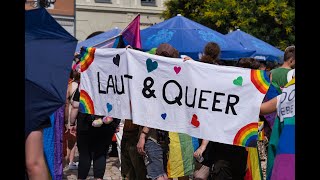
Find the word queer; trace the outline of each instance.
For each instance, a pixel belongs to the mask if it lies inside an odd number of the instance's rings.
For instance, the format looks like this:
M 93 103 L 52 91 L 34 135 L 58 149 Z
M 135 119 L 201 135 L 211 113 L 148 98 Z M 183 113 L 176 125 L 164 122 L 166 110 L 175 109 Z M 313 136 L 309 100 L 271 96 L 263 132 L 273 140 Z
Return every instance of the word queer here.
M 196 88 L 189 88 L 189 86 L 182 87 L 177 81 L 173 80 L 169 80 L 164 83 L 162 90 L 162 97 L 164 101 L 168 104 L 173 105 L 171 104 L 176 104 L 180 107 L 183 103 L 187 106 L 193 108 L 205 109 L 207 110 L 209 109 L 207 101 L 211 96 L 212 102 L 210 108 L 211 111 L 221 112 L 224 110 L 220 107 L 219 109 L 219 104 L 222 100 L 227 102 L 223 104 L 226 104 L 224 113 L 228 115 L 231 111 L 233 115 L 237 115 L 234 107 L 237 105 L 240 99 L 238 95 L 232 94 L 227 94 L 220 92 L 213 92 L 209 90 L 203 90 Z M 155 90 L 151 89 L 154 83 L 154 79 L 151 77 L 147 77 L 144 81 L 143 86 L 142 93 L 145 98 L 157 98 L 155 94 Z M 177 87 L 178 91 L 174 99 L 170 99 L 167 95 L 167 90 L 169 85 L 173 85 Z M 192 98 L 187 95 L 192 93 Z M 182 100 L 184 96 L 184 101 Z M 197 107 L 196 105 L 197 102 Z

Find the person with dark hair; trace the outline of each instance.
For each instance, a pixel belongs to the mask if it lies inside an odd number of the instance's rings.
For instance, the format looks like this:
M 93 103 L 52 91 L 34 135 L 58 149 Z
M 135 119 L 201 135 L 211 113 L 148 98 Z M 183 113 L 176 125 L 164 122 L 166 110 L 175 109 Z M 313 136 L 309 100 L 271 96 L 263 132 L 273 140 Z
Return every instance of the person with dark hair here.
M 140 133 L 139 140 L 137 146 L 138 153 L 144 156 L 146 166 L 147 170 L 147 177 L 153 180 L 169 180 L 166 172 L 167 162 L 167 156 L 169 140 L 169 135 L 167 131 L 160 130 L 144 126 L 140 129 Z M 158 46 L 155 53 L 157 55 L 166 57 L 179 58 L 179 52 L 169 44 L 163 43 Z
M 121 175 L 124 179 L 129 180 L 146 180 L 147 178 L 146 176 L 147 172 L 143 157 L 142 155 L 138 153 L 136 146 L 139 140 L 140 134 L 140 127 L 142 126 L 133 123 L 132 119 L 125 119 L 123 126 L 123 133 L 121 138 L 120 147 L 121 152 L 120 159 Z M 128 45 L 125 47 L 135 49 Z M 130 104 L 130 112 L 131 110 L 131 102 Z M 135 50 L 140 50 L 141 52 L 140 48 Z
M 154 180 L 168 180 L 168 178 L 165 170 L 166 164 L 166 155 L 168 147 L 168 132 L 151 128 L 145 126 L 140 128 L 139 139 L 137 145 L 137 149 L 138 153 L 144 156 L 145 163 L 147 170 L 147 178 Z M 155 53 L 157 55 L 167 57 L 174 57 L 176 53 L 174 49 L 171 45 L 164 43 L 166 44 L 161 44 L 156 48 Z
M 278 86 L 282 88 L 283 87 L 288 83 L 287 79 L 287 75 L 289 71 L 295 67 L 295 46 L 290 46 L 285 49 L 284 58 L 284 62 L 281 66 L 281 67 L 271 70 L 271 74 L 272 82 L 276 84 Z
M 213 42 L 208 42 L 210 43 L 207 43 L 204 49 L 204 55 L 201 57 L 200 62 L 202 62 L 212 64 L 219 64 L 219 60 L 220 52 L 221 52 L 220 48 L 218 44 Z
M 267 61 L 266 64 L 266 70 L 270 72 L 271 70 L 275 69 L 278 65 L 279 64 L 275 61 Z
M 136 146 L 139 140 L 139 130 L 140 126 L 133 123 L 131 119 L 126 119 L 124 123 L 122 139 L 121 140 L 121 173 L 122 177 L 128 180 L 143 180 L 147 179 L 146 176 L 147 172 L 146 167 L 144 163 L 143 157 L 138 153 Z
M 78 88 L 73 97 L 73 102 L 74 104 L 71 110 L 70 119 L 70 132 L 74 134 L 76 130 L 77 140 L 77 145 L 79 153 L 78 175 L 78 179 L 86 179 L 88 175 L 91 165 L 91 161 L 93 161 L 93 170 L 94 178 L 98 180 L 102 180 L 105 172 L 108 148 L 111 143 L 113 135 L 121 119 L 113 118 L 112 123 L 103 123 L 98 126 L 94 126 L 94 121 L 99 122 L 106 117 L 90 114 L 86 114 L 78 111 L 79 107 L 80 92 Z M 101 33 L 103 32 L 95 32 L 89 35 L 87 39 Z
M 91 38 L 102 33 L 105 33 L 102 31 L 96 31 L 92 33 L 86 38 L 86 40 Z
M 245 175 L 246 171 L 247 157 L 248 153 L 245 147 L 235 146 L 206 140 L 202 140 L 200 147 L 194 152 L 194 157 L 200 159 L 200 157 L 203 157 L 202 164 L 201 168 L 194 173 L 194 178 L 198 180 L 205 180 L 209 178 L 217 180 L 218 179 L 243 179 Z M 219 46 L 215 43 L 208 43 L 205 48 L 205 54 L 200 60 L 202 62 L 212 64 L 220 64 L 218 59 L 221 52 Z M 259 64 L 255 63 L 253 58 L 242 58 L 238 63 L 242 67 L 248 68 L 255 67 L 259 67 Z M 208 50 L 211 52 L 206 52 Z
M 237 66 L 240 67 L 244 68 L 259 69 L 260 67 L 260 62 L 257 60 L 253 58 L 242 58 L 238 61 Z
M 78 88 L 80 80 L 80 71 L 79 66 L 78 64 L 71 72 L 72 81 L 68 84 L 67 94 L 65 110 L 65 116 L 64 114 L 65 120 L 65 132 L 63 137 L 64 141 L 63 145 L 64 145 L 63 153 L 65 158 L 65 163 L 69 163 L 68 168 L 71 170 L 76 169 L 78 168 L 76 162 L 75 164 L 74 159 L 76 148 L 76 134 L 70 132 L 70 120 L 71 112 L 75 111 L 71 111 L 74 105 L 73 100 L 74 95 Z
M 259 67 L 258 69 L 261 70 L 266 70 L 266 61 L 259 61 L 260 66 Z

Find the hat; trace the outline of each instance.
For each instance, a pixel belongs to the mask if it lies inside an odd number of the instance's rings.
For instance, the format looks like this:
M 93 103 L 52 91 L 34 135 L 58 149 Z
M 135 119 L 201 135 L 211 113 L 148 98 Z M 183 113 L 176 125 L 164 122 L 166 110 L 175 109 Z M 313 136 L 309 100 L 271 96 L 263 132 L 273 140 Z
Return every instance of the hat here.
M 161 44 L 160 44 L 156 50 L 156 55 L 158 55 L 168 57 L 175 57 L 175 58 L 179 56 L 179 53 L 177 53 L 178 51 L 173 47 L 169 44 L 167 43 L 163 43 Z

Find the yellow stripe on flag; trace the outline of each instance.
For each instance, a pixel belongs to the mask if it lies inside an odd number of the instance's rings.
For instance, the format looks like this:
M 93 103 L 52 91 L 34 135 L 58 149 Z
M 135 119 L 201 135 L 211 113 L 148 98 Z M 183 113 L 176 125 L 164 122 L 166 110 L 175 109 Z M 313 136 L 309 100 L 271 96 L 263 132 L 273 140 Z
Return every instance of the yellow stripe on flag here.
M 174 132 L 169 132 L 170 143 L 169 144 L 169 155 L 167 169 L 168 173 L 168 177 L 180 177 L 184 176 L 184 168 L 181 149 L 181 148 L 174 147 L 181 144 L 180 143 L 179 134 Z
M 247 148 L 248 152 L 248 160 L 247 165 L 248 165 L 251 172 L 251 179 L 254 180 L 262 180 L 261 173 L 261 169 L 258 151 L 257 147 L 249 147 Z

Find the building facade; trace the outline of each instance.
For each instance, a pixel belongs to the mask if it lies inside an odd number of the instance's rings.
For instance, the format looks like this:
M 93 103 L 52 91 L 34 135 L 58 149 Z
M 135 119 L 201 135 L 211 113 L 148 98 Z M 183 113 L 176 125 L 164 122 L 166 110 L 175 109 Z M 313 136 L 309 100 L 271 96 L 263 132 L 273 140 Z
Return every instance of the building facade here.
M 48 12 L 52 15 L 59 24 L 67 30 L 70 34 L 74 36 L 75 34 L 75 0 L 55 0 L 55 3 L 50 5 L 50 7 L 46 8 Z M 38 0 L 27 0 L 25 3 L 25 9 L 28 10 L 36 8 L 38 8 L 37 5 Z
M 167 0 L 76 0 L 76 38 L 80 41 L 78 42 L 85 40 L 87 36 L 96 31 L 106 31 L 113 28 L 117 27 L 123 29 L 135 18 L 138 13 L 140 13 L 140 28 L 143 29 L 147 27 L 151 26 L 157 23 L 164 21 L 164 19 L 160 17 L 161 13 L 165 10 L 164 4 L 163 3 Z

